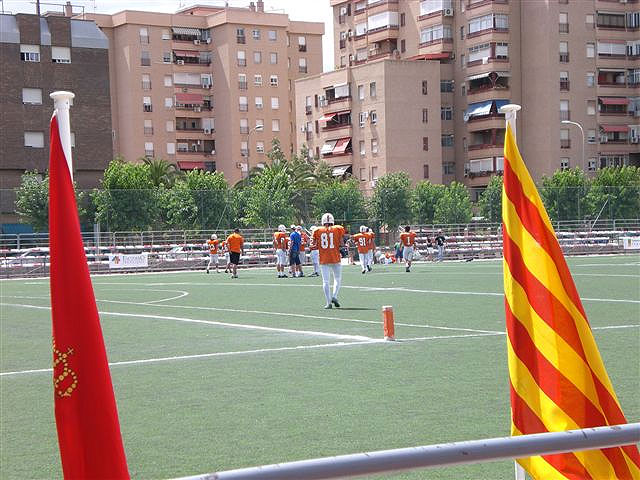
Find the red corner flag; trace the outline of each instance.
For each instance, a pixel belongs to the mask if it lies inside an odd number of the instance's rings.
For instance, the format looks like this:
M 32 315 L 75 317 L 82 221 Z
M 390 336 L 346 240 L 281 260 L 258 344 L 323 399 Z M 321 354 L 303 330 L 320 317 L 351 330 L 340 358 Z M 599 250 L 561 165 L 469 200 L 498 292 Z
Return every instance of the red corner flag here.
M 62 145 L 57 113 L 53 114 L 50 127 L 50 156 L 49 173 L 50 198 L 49 215 L 51 267 L 50 278 L 53 336 L 53 374 L 55 415 L 63 471 L 65 479 L 128 479 L 129 475 L 122 443 L 117 411 L 99 319 L 81 236 L 73 185 L 70 172 Z

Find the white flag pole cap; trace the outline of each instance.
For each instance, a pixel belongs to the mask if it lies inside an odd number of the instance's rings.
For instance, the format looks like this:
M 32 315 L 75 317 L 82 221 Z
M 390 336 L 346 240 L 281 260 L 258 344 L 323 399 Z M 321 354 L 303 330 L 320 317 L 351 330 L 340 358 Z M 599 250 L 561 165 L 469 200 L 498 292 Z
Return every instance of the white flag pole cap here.
M 55 91 L 50 94 L 50 98 L 54 100 L 55 103 L 62 102 L 66 100 L 68 101 L 74 98 L 75 96 L 76 95 L 72 92 L 66 91 Z
M 382 310 L 392 310 L 393 308 L 393 306 L 382 306 Z
M 507 104 L 499 108 L 499 113 L 504 114 L 520 111 L 522 107 L 520 105 L 516 104 Z

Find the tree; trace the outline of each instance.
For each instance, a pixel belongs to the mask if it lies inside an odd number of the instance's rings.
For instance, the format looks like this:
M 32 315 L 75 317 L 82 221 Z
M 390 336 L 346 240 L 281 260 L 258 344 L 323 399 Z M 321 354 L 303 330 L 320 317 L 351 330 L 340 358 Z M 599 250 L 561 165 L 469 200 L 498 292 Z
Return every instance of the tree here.
M 371 209 L 374 216 L 379 219 L 383 224 L 387 224 L 390 228 L 395 229 L 402 223 L 410 221 L 410 207 L 411 191 L 410 180 L 408 174 L 404 172 L 388 173 L 378 179 L 371 198 Z
M 464 184 L 455 181 L 446 187 L 444 195 L 437 201 L 434 216 L 434 222 L 446 224 L 457 223 L 468 223 L 472 217 L 472 212 L 470 196 L 468 191 Z
M 354 179 L 350 179 L 345 181 L 336 180 L 320 185 L 315 192 L 312 198 L 313 211 L 315 218 L 320 218 L 323 213 L 328 212 L 332 213 L 337 222 L 343 222 L 348 224 L 352 221 L 366 218 L 366 204 L 364 196 L 360 189 L 358 180 Z
M 585 204 L 584 200 L 588 187 L 588 180 L 583 170 L 578 167 L 562 171 L 558 170 L 550 177 L 543 176 L 540 190 L 540 194 L 546 209 L 549 215 L 552 220 L 573 220 L 582 218 L 585 213 Z
M 48 174 L 42 174 L 35 170 L 26 172 L 22 175 L 20 187 L 16 190 L 16 212 L 22 221 L 31 225 L 36 232 L 44 232 L 48 231 L 49 200 L 49 181 Z M 82 207 L 83 203 L 84 193 L 80 192 L 76 189 L 75 192 L 78 214 L 82 218 L 85 214 L 85 209 Z
M 158 187 L 162 185 L 169 188 L 175 183 L 176 179 L 180 177 L 181 173 L 174 164 L 172 164 L 163 159 L 158 159 L 145 157 L 142 162 L 149 166 L 149 175 L 154 186 Z
M 445 193 L 446 187 L 441 184 L 433 184 L 427 180 L 418 183 L 413 192 L 411 199 L 411 207 L 415 221 L 421 224 L 430 224 L 434 222 L 435 208 L 437 202 Z
M 640 215 L 640 168 L 631 166 L 623 167 L 610 167 L 599 170 L 592 182 L 586 200 L 590 216 L 595 219 L 602 210 L 599 218 L 620 219 L 638 219 Z
M 494 223 L 501 222 L 502 214 L 502 190 L 503 180 L 502 176 L 497 175 L 492 177 L 489 183 L 485 189 L 481 194 L 478 202 L 480 213 L 487 221 Z
M 160 219 L 160 195 L 152 180 L 149 165 L 143 163 L 134 164 L 125 162 L 121 157 L 117 157 L 109 165 L 101 182 L 102 189 L 94 192 L 93 197 L 96 208 L 96 219 L 105 225 L 109 231 L 127 231 L 147 229 L 157 224 Z
M 207 229 L 227 228 L 232 225 L 232 220 L 227 209 L 229 201 L 229 187 L 222 173 L 205 172 L 198 170 L 194 170 L 187 173 L 184 178 L 176 181 L 171 189 L 167 190 L 164 196 L 166 204 L 166 218 L 169 225 L 178 228 L 190 229 L 194 228 Z

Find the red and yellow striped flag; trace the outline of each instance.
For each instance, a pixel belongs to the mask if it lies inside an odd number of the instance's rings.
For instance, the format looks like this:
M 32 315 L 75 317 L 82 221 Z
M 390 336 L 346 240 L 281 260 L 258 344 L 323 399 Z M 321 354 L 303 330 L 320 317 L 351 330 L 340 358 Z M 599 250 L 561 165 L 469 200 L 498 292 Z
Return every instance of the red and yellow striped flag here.
M 518 150 L 511 128 L 507 126 L 504 151 L 504 182 L 502 196 L 502 220 L 504 254 L 503 267 L 512 417 L 511 433 L 517 435 L 586 428 L 627 423 L 606 371 L 577 291 L 542 201 Z M 518 459 L 521 466 L 535 479 L 640 479 L 640 456 L 636 445 Z

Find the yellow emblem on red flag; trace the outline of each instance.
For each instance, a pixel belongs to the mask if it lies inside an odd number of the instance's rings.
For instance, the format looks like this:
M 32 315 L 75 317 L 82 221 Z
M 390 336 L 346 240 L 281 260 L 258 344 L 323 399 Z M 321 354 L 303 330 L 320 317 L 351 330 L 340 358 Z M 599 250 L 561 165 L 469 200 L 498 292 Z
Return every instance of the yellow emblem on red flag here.
M 627 423 L 603 363 L 579 296 L 542 201 L 517 148 L 513 133 L 509 124 L 505 135 L 504 158 L 504 179 L 502 197 L 503 267 L 512 417 L 511 432 L 516 435 L 569 430 Z M 518 463 L 535 479 L 640 479 L 640 456 L 635 445 L 519 459 Z

